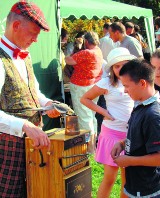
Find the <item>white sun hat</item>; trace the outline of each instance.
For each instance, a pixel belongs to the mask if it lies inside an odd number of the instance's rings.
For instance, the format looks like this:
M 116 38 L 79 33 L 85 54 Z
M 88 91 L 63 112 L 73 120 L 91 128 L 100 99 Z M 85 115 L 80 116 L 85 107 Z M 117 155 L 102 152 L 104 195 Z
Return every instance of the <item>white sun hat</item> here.
M 107 63 L 105 67 L 105 70 L 108 70 L 110 67 L 119 62 L 127 60 L 131 60 L 137 58 L 137 57 L 131 54 L 130 53 L 128 49 L 123 47 L 118 47 L 110 51 L 107 57 Z

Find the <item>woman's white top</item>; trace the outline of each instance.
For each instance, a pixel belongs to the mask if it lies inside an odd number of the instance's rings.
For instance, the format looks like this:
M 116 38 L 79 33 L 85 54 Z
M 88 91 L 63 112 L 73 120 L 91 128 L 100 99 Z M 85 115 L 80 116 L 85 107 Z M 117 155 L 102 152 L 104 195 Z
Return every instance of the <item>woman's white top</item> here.
M 95 84 L 99 87 L 107 90 L 108 92 L 108 93 L 104 95 L 106 102 L 107 109 L 111 116 L 115 119 L 114 121 L 108 120 L 103 120 L 103 125 L 111 129 L 120 131 L 121 132 L 127 132 L 127 124 L 130 117 L 130 115 L 133 109 L 134 103 L 134 102 L 129 96 L 127 93 L 124 93 L 124 87 L 119 79 L 118 83 L 119 84 L 115 87 L 111 85 L 109 77 L 105 77 L 107 78 L 103 78 Z

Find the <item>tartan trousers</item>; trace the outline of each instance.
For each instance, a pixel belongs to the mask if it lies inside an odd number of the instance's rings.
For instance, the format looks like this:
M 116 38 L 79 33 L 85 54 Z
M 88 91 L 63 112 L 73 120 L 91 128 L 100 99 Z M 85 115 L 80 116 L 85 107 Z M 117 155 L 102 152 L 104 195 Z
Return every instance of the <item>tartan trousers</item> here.
M 4 134 L 0 134 L 0 198 L 25 198 L 26 196 L 26 192 L 25 173 L 25 145 L 24 138 L 22 138 L 10 135 L 3 133 Z

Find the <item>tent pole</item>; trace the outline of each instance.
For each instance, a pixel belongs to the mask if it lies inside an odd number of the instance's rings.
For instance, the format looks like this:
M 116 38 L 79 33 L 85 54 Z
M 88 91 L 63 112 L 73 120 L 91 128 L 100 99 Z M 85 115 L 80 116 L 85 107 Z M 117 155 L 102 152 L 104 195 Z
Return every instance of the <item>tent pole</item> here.
M 154 28 L 153 21 L 153 17 L 149 17 L 151 18 L 144 18 L 145 26 L 147 35 L 148 43 L 150 51 L 150 55 L 151 54 L 155 51 L 155 41 Z
M 60 16 L 60 0 L 58 0 L 58 5 L 57 3 L 58 7 L 58 10 L 57 15 L 59 27 L 59 31 L 60 35 L 59 33 L 60 37 L 61 37 L 61 33 L 62 23 L 62 18 Z M 63 76 L 62 74 L 61 88 L 62 97 L 64 100 L 65 103 L 65 98 L 64 87 Z M 62 69 L 62 63 L 61 59 L 62 61 L 61 50 L 61 38 L 59 40 L 60 41 L 59 46 L 60 44 L 60 61 L 61 71 Z

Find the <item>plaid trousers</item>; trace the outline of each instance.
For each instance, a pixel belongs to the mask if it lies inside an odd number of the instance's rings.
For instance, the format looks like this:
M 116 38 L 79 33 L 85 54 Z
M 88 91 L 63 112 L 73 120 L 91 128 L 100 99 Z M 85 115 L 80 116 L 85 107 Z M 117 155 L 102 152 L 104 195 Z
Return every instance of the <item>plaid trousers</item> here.
M 15 136 L 8 135 L 3 133 L 4 134 L 0 134 L 0 198 L 25 198 L 26 196 L 25 172 L 25 145 L 24 138 L 20 138 Z

